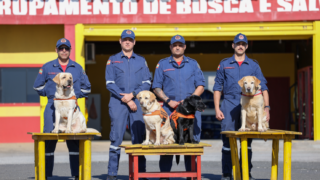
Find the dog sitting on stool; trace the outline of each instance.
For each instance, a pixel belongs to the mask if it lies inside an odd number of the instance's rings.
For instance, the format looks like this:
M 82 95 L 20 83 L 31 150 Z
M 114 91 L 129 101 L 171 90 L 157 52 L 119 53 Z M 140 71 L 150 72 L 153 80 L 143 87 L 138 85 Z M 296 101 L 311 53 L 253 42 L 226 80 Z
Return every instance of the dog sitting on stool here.
M 91 132 L 94 133 L 98 133 L 98 131 L 92 128 L 87 128 L 86 124 L 86 120 L 84 116 L 81 112 L 77 103 L 77 99 L 73 87 L 73 78 L 71 73 L 58 73 L 53 80 L 56 84 L 56 91 L 54 100 L 55 114 L 55 127 L 51 133 L 87 133 Z
M 196 111 L 198 111 L 203 112 L 206 107 L 204 103 L 202 101 L 201 97 L 196 95 L 192 95 L 192 96 L 186 98 L 183 102 L 179 104 L 175 111 L 171 114 L 170 118 L 171 122 L 171 126 L 174 132 L 174 136 L 175 142 L 179 143 L 179 145 L 184 145 L 185 142 L 194 143 L 192 144 L 196 144 L 200 143 L 198 142 L 194 139 L 193 133 L 194 127 L 194 120 Z

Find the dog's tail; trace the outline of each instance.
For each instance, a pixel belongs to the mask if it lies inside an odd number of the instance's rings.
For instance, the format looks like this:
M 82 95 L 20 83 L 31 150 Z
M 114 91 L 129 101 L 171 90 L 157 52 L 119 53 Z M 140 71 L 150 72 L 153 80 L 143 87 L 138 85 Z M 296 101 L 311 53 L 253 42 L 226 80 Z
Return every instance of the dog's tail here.
M 180 155 L 175 155 L 176 159 L 177 166 L 179 164 L 180 160 Z
M 98 133 L 100 132 L 95 129 L 91 128 L 87 128 L 86 131 L 86 133 Z

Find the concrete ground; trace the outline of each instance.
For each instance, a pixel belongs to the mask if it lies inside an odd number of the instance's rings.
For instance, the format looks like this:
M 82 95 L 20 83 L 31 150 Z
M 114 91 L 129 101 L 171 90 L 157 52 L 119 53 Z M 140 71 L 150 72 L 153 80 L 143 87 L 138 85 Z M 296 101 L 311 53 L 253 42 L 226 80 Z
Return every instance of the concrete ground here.
M 33 143 L 17 143 L 11 144 L 0 144 L 0 180 L 34 179 L 34 164 Z M 316 142 L 307 140 L 294 140 L 292 147 L 292 180 L 320 180 L 320 141 Z M 255 178 L 265 180 L 270 178 L 270 174 L 272 141 L 254 140 L 252 145 L 253 153 L 253 167 L 252 174 Z M 202 179 L 217 180 L 221 179 L 221 152 L 222 144 L 221 140 L 205 140 L 201 142 L 207 143 L 212 145 L 212 147 L 205 148 L 205 152 L 202 158 Z M 92 180 L 102 180 L 106 179 L 107 174 L 108 158 L 110 141 L 93 141 L 92 146 Z M 54 177 L 48 179 L 50 180 L 71 180 L 70 175 L 68 152 L 65 142 L 59 142 L 55 152 L 55 160 Z M 121 155 L 118 179 L 128 179 L 128 157 L 122 149 Z M 147 160 L 147 171 L 159 171 L 159 156 L 146 156 Z M 282 179 L 283 141 L 280 141 L 279 162 L 279 179 Z M 178 167 L 175 163 L 172 169 L 173 171 L 184 170 L 183 158 L 181 158 L 182 162 Z M 185 178 L 175 178 L 172 180 L 181 180 Z M 127 141 L 124 141 L 123 144 L 131 144 Z

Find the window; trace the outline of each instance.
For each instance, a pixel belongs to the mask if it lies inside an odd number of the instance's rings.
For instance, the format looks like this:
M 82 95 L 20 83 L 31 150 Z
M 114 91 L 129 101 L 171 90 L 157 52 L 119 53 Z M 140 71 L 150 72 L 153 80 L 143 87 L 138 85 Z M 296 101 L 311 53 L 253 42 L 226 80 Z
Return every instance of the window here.
M 39 102 L 39 96 L 35 90 L 33 89 L 33 85 L 38 73 L 39 69 L 40 68 L 0 68 L 0 103 L 22 103 L 31 102 L 29 103 Z

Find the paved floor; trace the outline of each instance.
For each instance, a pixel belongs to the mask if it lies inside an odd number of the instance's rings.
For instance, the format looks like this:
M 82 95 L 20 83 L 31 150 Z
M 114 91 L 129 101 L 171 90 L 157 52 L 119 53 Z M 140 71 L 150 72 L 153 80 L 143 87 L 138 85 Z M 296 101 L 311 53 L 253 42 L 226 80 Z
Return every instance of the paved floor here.
M 33 164 L 25 164 L 23 165 L 0 165 L 0 180 L 30 180 L 34 179 L 34 168 Z M 292 180 L 320 180 L 320 162 L 293 162 L 292 165 Z M 202 180 L 221 180 L 221 163 L 217 162 L 202 162 Z M 270 162 L 253 162 L 254 167 L 252 171 L 252 175 L 258 180 L 265 180 L 270 179 Z M 63 163 L 55 164 L 53 175 L 55 176 L 47 179 L 50 180 L 73 180 L 70 176 L 70 171 L 69 164 Z M 93 162 L 92 165 L 92 180 L 105 180 L 107 176 L 107 162 Z M 127 162 L 121 162 L 119 170 L 118 180 L 128 180 L 128 166 Z M 147 171 L 159 171 L 158 162 L 152 161 L 147 162 Z M 184 170 L 184 164 L 176 165 L 174 164 L 172 169 L 173 171 Z M 282 164 L 279 164 L 279 180 L 283 179 L 282 168 Z M 170 180 L 183 180 L 186 178 L 173 178 Z

